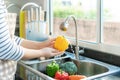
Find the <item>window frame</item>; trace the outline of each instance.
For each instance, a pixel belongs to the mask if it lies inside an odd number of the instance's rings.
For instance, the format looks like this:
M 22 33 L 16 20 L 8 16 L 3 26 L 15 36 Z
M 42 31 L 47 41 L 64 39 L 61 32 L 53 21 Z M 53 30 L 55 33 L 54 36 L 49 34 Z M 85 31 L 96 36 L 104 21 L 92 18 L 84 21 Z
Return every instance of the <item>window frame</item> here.
M 116 45 L 112 45 L 104 44 L 103 37 L 104 33 L 103 32 L 103 0 L 97 0 L 97 7 L 96 5 L 97 9 L 97 21 L 96 19 L 97 23 L 97 27 L 96 32 L 97 38 L 96 42 L 91 42 L 80 40 L 79 41 L 79 46 L 81 47 L 90 49 L 99 51 L 104 52 L 106 53 L 115 55 L 120 56 L 120 49 L 119 51 L 120 47 Z M 53 32 L 52 34 L 53 30 L 53 8 L 52 4 L 53 0 L 48 0 L 48 10 L 49 8 L 48 12 L 49 20 L 48 19 L 49 23 L 48 21 L 49 25 L 49 34 L 54 36 Z M 75 40 L 73 39 L 71 39 L 69 38 L 73 45 L 75 44 Z

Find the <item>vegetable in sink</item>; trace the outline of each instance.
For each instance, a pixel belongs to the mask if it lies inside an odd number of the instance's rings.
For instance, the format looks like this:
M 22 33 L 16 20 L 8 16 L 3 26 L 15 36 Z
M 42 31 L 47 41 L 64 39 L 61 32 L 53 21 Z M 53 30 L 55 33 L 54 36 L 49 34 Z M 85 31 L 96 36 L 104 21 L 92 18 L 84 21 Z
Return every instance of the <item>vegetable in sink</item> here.
M 70 61 L 68 62 L 66 62 L 60 65 L 60 69 L 66 72 L 70 75 L 73 75 L 77 73 L 77 67 L 75 63 Z
M 69 78 L 69 80 L 80 80 L 84 79 L 85 80 L 86 76 L 82 75 L 70 75 Z
M 69 80 L 69 74 L 64 71 L 60 70 L 55 73 L 55 77 L 54 78 L 58 80 Z
M 48 76 L 53 77 L 54 77 L 55 73 L 59 70 L 59 65 L 55 62 L 57 61 L 52 61 L 52 63 L 48 64 L 46 68 L 46 72 Z

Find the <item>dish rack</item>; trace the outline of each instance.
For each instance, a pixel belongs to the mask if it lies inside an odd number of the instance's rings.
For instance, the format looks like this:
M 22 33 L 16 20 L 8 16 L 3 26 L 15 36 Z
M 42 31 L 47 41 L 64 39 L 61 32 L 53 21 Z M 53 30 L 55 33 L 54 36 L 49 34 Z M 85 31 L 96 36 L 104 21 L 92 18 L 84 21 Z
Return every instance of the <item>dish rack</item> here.
M 24 5 L 23 6 L 20 11 L 20 19 L 19 17 L 20 25 L 20 37 L 25 38 L 29 40 L 38 41 L 43 41 L 47 39 L 48 38 L 47 33 L 47 28 L 46 15 L 47 17 L 46 11 L 42 10 L 42 7 L 36 4 L 37 3 L 30 2 L 28 3 L 27 3 Z M 27 6 L 27 10 L 26 8 Z

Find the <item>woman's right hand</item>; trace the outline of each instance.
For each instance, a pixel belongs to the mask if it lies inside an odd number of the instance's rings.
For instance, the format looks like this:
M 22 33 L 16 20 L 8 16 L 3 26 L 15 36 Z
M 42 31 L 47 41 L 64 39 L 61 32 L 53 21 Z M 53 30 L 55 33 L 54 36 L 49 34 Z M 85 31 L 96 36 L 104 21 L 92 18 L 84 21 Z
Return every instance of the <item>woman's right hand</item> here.
M 45 48 L 40 49 L 42 56 L 47 58 L 51 57 L 62 54 L 63 53 L 65 52 L 61 52 L 56 49 L 49 47 L 47 47 Z
M 51 47 L 47 47 L 39 49 L 40 50 L 28 49 L 23 47 L 24 53 L 23 57 L 21 58 L 24 59 L 30 59 L 44 57 L 48 58 L 58 55 L 65 53 L 63 51 L 61 52 L 56 49 L 55 49 Z

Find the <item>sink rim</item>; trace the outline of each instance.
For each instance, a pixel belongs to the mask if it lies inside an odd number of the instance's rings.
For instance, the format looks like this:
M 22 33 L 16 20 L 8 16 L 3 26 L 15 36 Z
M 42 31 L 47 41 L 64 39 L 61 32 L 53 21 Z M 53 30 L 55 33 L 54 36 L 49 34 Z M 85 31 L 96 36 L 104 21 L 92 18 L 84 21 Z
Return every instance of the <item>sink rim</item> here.
M 110 74 L 115 73 L 120 71 L 120 67 L 110 64 L 103 62 L 93 59 L 87 57 L 83 57 L 85 58 L 79 61 L 84 62 L 89 62 L 97 64 L 105 67 L 109 69 L 108 71 L 100 74 L 98 74 L 91 76 L 87 77 L 86 80 L 96 79 L 97 78 L 105 76 Z M 64 58 L 70 58 L 75 59 L 75 58 L 74 54 L 70 54 L 68 51 L 67 53 L 64 54 L 68 54 L 64 57 L 63 57 L 52 59 L 45 60 L 41 61 L 37 60 L 33 61 L 27 61 L 21 60 L 19 61 L 27 65 L 37 64 L 41 62 L 51 61 L 52 60 Z M 45 74 L 44 74 L 44 75 L 48 76 Z M 79 56 L 82 57 L 84 56 Z M 41 73 L 43 72 L 38 72 Z M 38 70 L 37 69 L 37 71 L 38 71 Z
M 118 72 L 120 71 L 120 68 L 116 66 L 111 65 L 103 62 L 92 59 L 90 59 L 86 57 L 85 58 L 84 60 L 78 60 L 81 62 L 87 62 L 99 65 L 104 67 L 108 69 L 108 71 L 98 74 L 93 75 L 86 78 L 85 80 L 89 80 L 98 78 L 99 77 L 105 76 L 113 73 Z M 61 59 L 61 58 L 57 58 L 55 59 L 51 59 L 43 61 L 41 61 L 41 63 L 44 62 L 48 61 L 57 60 Z M 69 57 L 71 56 L 65 56 L 67 57 L 62 57 L 63 60 L 65 58 L 70 58 L 74 60 L 76 60 L 76 59 Z M 45 73 L 45 75 L 46 75 L 46 74 Z

